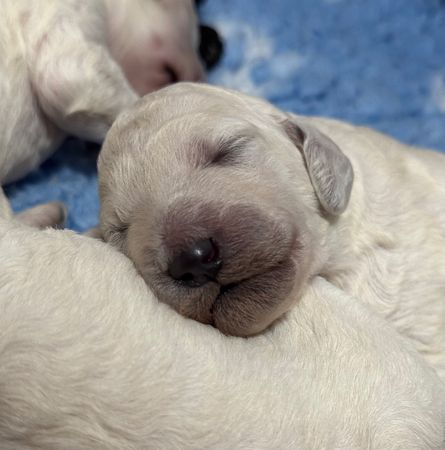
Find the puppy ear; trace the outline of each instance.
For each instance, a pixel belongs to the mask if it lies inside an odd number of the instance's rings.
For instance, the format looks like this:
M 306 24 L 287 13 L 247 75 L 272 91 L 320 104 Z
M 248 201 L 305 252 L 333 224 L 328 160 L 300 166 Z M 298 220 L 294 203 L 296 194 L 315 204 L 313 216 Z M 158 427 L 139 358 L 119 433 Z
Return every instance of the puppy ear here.
M 332 140 L 312 126 L 289 115 L 283 123 L 284 130 L 289 137 L 302 154 L 305 162 L 307 171 L 316 194 L 320 203 L 326 212 L 333 215 L 339 215 L 344 212 L 348 204 L 351 192 L 354 177 L 352 165 L 349 160 L 340 149 Z

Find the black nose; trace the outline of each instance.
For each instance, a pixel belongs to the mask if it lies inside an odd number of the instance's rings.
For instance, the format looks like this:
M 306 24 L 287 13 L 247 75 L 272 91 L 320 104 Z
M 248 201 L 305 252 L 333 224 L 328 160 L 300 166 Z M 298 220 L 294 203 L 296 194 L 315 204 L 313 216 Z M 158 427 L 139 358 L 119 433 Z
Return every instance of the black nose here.
M 201 57 L 204 62 L 207 69 L 213 68 L 220 59 L 223 51 L 223 43 L 219 35 L 215 29 L 206 25 L 200 25 L 200 39 L 199 52 Z
M 188 287 L 199 287 L 214 279 L 221 268 L 222 262 L 219 255 L 219 249 L 215 242 L 211 239 L 206 239 L 195 242 L 189 249 L 179 254 L 170 264 L 168 269 L 170 276 L 176 280 L 184 282 Z

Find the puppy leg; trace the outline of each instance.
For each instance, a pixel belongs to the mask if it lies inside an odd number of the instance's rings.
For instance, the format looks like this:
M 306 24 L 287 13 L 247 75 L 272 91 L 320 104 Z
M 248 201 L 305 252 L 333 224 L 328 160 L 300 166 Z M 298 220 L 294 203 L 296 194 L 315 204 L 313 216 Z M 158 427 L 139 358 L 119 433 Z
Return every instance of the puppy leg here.
M 50 227 L 55 228 L 63 228 L 66 219 L 67 213 L 66 209 L 63 203 L 59 202 L 50 202 L 48 203 L 42 204 L 26 210 L 16 215 L 15 218 L 22 223 L 37 228 L 41 228 L 41 229 Z
M 0 218 L 9 219 L 16 219 L 20 222 L 33 227 L 40 228 L 54 227 L 55 228 L 62 228 L 65 222 L 67 214 L 66 208 L 62 202 L 51 202 L 30 208 L 14 216 L 9 203 L 2 189 L 0 187 Z
M 64 131 L 82 138 L 96 142 L 102 142 L 109 128 L 119 113 L 139 98 L 130 86 L 121 69 L 109 53 L 106 42 L 106 12 L 99 2 L 82 1 L 80 6 L 75 2 L 68 2 L 58 5 L 58 13 L 45 31 L 33 36 L 34 47 L 31 51 L 30 76 L 41 106 L 48 117 Z
M 10 205 L 2 189 L 0 187 L 0 218 L 9 219 L 11 219 L 13 215 Z

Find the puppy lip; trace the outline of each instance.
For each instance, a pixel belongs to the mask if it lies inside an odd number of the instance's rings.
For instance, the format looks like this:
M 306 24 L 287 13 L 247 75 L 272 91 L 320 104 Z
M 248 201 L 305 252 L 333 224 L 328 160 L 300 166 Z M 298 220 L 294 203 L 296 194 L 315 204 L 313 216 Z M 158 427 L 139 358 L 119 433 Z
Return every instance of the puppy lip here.
M 206 276 L 207 279 L 207 283 L 200 284 L 198 283 L 194 284 L 186 279 L 186 278 L 182 279 L 174 280 L 174 284 L 178 287 L 184 289 L 198 289 L 203 287 L 208 283 L 214 283 L 219 284 L 217 280 L 216 279 L 212 277 Z M 166 276 L 171 277 L 170 273 L 167 270 L 166 275 Z
M 226 284 L 220 284 L 219 292 L 215 298 L 213 302 L 213 304 L 219 299 L 224 296 L 226 296 L 230 295 L 232 291 L 242 284 L 244 280 L 241 281 L 228 283 Z
M 167 273 L 166 271 L 165 276 L 169 278 L 177 288 L 181 289 L 190 290 L 194 290 L 205 289 L 208 285 L 208 283 L 213 283 L 218 284 L 219 284 L 217 280 L 212 278 L 209 278 L 207 283 L 202 285 L 191 286 L 186 283 L 186 281 L 182 280 L 172 280 L 168 272 Z
M 220 290 L 220 292 L 218 296 L 226 294 L 228 292 L 240 284 L 240 282 L 232 282 L 234 283 L 230 283 L 223 285 L 221 285 Z
M 231 295 L 231 291 L 232 291 L 238 287 L 244 280 L 242 281 L 229 283 L 225 284 L 221 284 L 220 287 L 219 292 L 214 299 L 210 307 L 211 321 L 210 325 L 214 327 L 215 328 L 217 328 L 214 321 L 214 308 L 216 304 L 220 301 L 222 297 L 226 297 Z

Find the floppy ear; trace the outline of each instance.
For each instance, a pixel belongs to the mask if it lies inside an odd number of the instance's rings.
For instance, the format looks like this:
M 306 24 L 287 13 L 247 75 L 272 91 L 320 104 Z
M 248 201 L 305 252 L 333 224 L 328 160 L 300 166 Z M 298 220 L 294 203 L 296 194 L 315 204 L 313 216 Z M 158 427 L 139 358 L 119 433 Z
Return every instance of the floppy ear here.
M 348 204 L 351 192 L 354 176 L 352 166 L 349 160 L 340 149 L 332 140 L 312 126 L 289 115 L 283 124 L 284 129 L 289 137 L 302 154 L 305 162 L 307 171 L 316 194 L 320 203 L 325 211 L 333 215 L 339 215 L 344 212 Z

